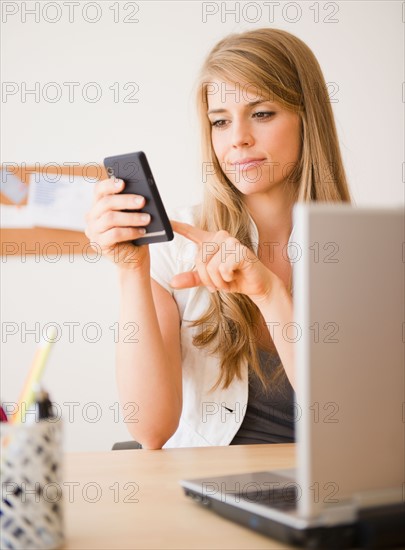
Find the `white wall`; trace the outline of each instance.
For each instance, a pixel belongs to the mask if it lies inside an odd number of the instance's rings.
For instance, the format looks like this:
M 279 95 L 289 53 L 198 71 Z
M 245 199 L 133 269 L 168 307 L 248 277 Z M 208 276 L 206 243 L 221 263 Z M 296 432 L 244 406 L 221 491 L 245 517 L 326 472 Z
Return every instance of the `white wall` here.
M 15 83 L 16 94 L 1 97 L 1 162 L 33 163 L 101 162 L 105 156 L 138 150 L 146 150 L 167 208 L 197 202 L 201 196 L 201 180 L 198 162 L 198 129 L 194 112 L 194 83 L 201 61 L 214 43 L 229 32 L 264 26 L 286 29 L 304 40 L 313 50 L 338 101 L 333 106 L 351 189 L 357 204 L 390 205 L 404 203 L 402 175 L 403 151 L 403 3 L 386 1 L 336 2 L 152 2 L 81 2 L 69 23 L 69 2 L 6 2 L 2 2 L 2 84 Z M 118 318 L 118 293 L 115 266 L 104 260 L 92 263 L 78 256 L 71 263 L 66 257 L 55 263 L 41 259 L 17 257 L 1 262 L 2 400 L 15 402 L 35 351 L 35 335 L 25 333 L 36 324 L 40 332 L 48 322 L 56 322 L 62 327 L 62 337 L 55 346 L 43 381 L 61 406 L 66 423 L 66 449 L 73 450 L 109 449 L 113 441 L 128 439 L 127 431 L 116 414 L 117 395 L 114 374 L 114 334 L 111 328 Z M 136 104 L 121 100 L 132 90 L 123 88 L 129 82 L 137 83 Z M 96 82 L 102 95 L 99 101 L 91 102 L 95 88 L 89 88 L 85 100 L 82 94 L 88 82 Z M 63 93 L 59 100 L 51 103 L 55 90 L 46 84 L 55 81 Z M 24 86 L 32 90 L 38 81 L 40 98 L 24 94 Z M 73 341 L 69 342 L 68 322 L 78 323 Z M 70 103 L 67 82 L 79 82 Z M 117 82 L 122 96 L 115 102 L 111 88 Z M 89 403 L 97 403 L 102 413 L 100 421 L 90 422 L 98 409 Z M 14 336 L 5 336 L 12 322 L 18 331 Z M 96 338 L 95 327 L 99 330 L 99 341 L 92 343 L 88 340 Z M 125 16 L 139 21 L 123 23 Z M 228 13 L 224 9 L 239 11 L 239 16 Z M 23 13 L 36 8 L 36 16 Z M 69 423 L 69 404 L 74 413 Z

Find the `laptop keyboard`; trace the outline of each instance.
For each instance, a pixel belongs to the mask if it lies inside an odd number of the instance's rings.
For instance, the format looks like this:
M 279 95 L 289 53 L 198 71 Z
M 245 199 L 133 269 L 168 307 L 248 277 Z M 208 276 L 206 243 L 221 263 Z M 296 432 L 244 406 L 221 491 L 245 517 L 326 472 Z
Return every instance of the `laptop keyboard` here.
M 297 492 L 295 486 L 289 486 L 282 489 L 274 489 L 249 492 L 240 495 L 242 499 L 248 502 L 253 503 L 261 504 L 271 508 L 274 508 L 285 511 L 294 510 L 297 505 Z

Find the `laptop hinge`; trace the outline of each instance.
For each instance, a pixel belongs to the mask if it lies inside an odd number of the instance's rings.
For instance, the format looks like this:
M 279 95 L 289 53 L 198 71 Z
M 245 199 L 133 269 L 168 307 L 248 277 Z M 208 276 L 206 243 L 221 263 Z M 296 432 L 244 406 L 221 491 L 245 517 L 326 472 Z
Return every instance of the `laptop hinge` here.
M 382 507 L 395 504 L 399 504 L 403 502 L 403 492 L 401 487 L 387 489 L 362 491 L 362 492 L 354 494 L 352 498 L 333 505 L 328 506 L 323 509 L 321 515 L 321 523 L 324 525 L 332 525 L 346 523 L 353 523 L 358 517 L 359 510 L 376 507 Z
M 353 523 L 357 520 L 357 510 L 353 502 L 348 500 L 342 503 L 332 505 L 323 509 L 321 513 L 321 524 L 329 526 L 338 524 Z
M 398 504 L 403 502 L 405 486 L 403 488 L 399 487 L 375 490 L 370 490 L 364 491 L 354 494 L 353 500 L 357 509 L 362 509 L 371 507 L 391 505 L 392 504 Z

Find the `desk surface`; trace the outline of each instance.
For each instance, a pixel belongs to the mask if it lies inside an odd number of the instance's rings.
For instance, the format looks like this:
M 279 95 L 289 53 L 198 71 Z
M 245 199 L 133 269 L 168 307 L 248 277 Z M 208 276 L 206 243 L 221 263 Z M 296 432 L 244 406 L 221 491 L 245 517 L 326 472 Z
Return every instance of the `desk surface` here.
M 183 478 L 223 475 L 278 468 L 288 468 L 294 466 L 295 456 L 293 444 L 285 445 L 263 445 L 151 450 L 133 450 L 98 453 L 71 453 L 66 456 L 65 464 L 64 487 L 66 523 L 66 540 L 65 549 L 157 549 L 279 549 L 288 547 L 222 518 L 185 497 L 178 481 Z

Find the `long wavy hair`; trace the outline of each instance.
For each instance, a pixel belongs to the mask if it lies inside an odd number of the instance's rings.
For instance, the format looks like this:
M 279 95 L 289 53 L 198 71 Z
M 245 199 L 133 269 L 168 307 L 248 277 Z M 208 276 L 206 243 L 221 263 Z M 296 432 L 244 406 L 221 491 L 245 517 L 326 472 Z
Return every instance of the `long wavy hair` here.
M 202 131 L 202 164 L 213 168 L 206 171 L 203 205 L 198 225 L 205 230 L 214 232 L 224 229 L 253 251 L 250 233 L 250 218 L 241 193 L 237 190 L 223 172 L 214 152 L 211 139 L 211 125 L 207 115 L 209 87 L 214 80 L 230 83 L 248 83 L 256 89 L 263 91 L 286 109 L 299 114 L 301 131 L 301 147 L 299 159 L 284 182 L 284 189 L 294 202 L 322 201 L 327 202 L 351 202 L 340 150 L 334 118 L 324 78 L 318 62 L 312 51 L 303 41 L 286 31 L 270 28 L 263 28 L 230 35 L 220 41 L 210 52 L 201 69 L 197 91 L 197 105 Z M 257 328 L 262 324 L 262 317 L 258 308 L 245 294 L 218 292 L 210 294 L 210 304 L 204 315 L 193 323 L 193 327 L 199 327 L 193 338 L 193 344 L 220 357 L 220 375 L 214 388 L 221 384 L 226 389 L 235 377 L 241 378 L 241 367 L 246 360 L 265 388 L 269 385 L 269 379 L 259 361 L 257 345 Z M 281 363 L 271 377 L 272 384 L 277 382 L 284 373 Z

